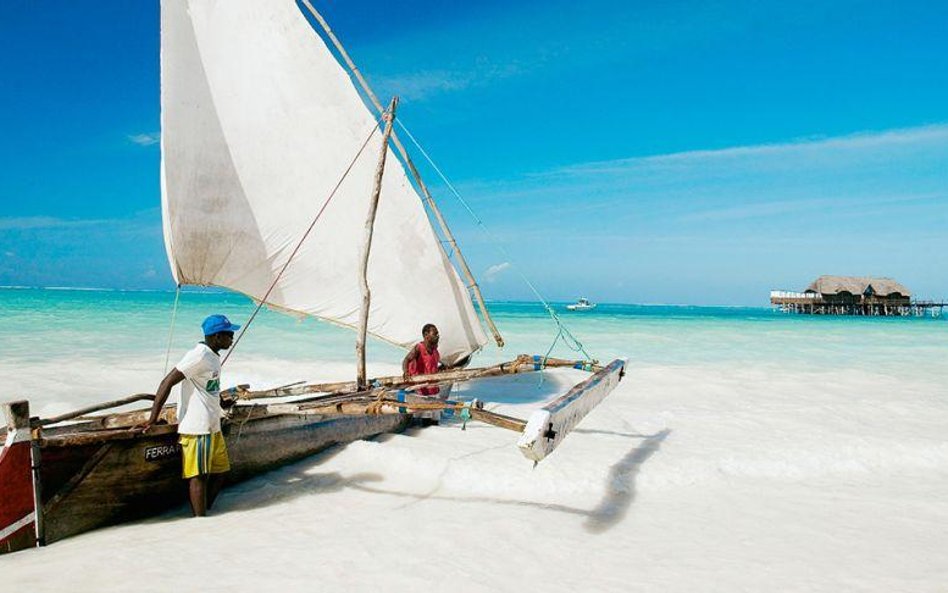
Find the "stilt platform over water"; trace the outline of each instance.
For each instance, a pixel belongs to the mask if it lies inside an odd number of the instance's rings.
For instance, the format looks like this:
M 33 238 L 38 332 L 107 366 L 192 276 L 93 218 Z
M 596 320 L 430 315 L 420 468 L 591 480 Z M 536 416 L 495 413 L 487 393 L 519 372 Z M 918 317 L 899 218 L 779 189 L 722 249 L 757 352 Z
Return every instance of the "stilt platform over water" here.
M 785 313 L 828 315 L 883 316 L 911 316 L 922 317 L 926 316 L 937 317 L 942 316 L 948 303 L 929 301 L 913 301 L 906 305 L 892 305 L 884 303 L 860 303 L 844 304 L 824 302 L 818 299 L 782 295 L 803 295 L 803 293 L 790 293 L 782 291 L 773 291 L 771 295 L 771 304 L 775 309 Z
M 928 300 L 913 300 L 911 293 L 906 287 L 888 278 L 829 276 L 821 276 L 807 287 L 804 292 L 784 291 L 771 291 L 770 298 L 771 305 L 777 310 L 787 313 L 826 315 L 941 317 L 948 302 Z

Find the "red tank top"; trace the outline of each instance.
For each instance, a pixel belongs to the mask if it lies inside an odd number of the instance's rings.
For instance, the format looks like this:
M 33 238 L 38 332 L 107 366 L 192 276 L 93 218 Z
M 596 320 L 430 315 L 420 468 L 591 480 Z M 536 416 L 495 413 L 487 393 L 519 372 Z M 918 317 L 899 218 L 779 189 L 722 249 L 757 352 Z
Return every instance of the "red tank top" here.
M 409 362 L 408 369 L 409 376 L 413 376 L 423 374 L 433 374 L 438 372 L 440 360 L 440 354 L 436 347 L 429 353 L 424 342 L 420 342 L 415 346 L 418 354 L 413 360 Z M 437 395 L 441 390 L 435 385 L 434 387 L 423 387 L 418 389 L 418 393 L 422 395 Z

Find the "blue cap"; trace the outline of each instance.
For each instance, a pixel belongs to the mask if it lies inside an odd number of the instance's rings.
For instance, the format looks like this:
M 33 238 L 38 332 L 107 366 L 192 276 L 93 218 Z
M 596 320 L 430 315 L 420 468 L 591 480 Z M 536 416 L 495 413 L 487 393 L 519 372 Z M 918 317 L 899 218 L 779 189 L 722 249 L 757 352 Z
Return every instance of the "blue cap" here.
M 234 325 L 228 320 L 226 316 L 218 314 L 214 314 L 207 317 L 202 324 L 202 328 L 205 336 L 213 335 L 222 332 L 233 332 L 241 328 L 239 325 Z

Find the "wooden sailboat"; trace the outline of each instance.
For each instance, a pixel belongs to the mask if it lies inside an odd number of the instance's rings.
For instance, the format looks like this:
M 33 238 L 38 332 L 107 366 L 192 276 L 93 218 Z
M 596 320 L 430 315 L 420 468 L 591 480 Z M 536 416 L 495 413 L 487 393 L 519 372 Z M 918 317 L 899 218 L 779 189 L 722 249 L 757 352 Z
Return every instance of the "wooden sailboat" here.
M 162 0 L 162 213 L 169 263 L 178 285 L 219 286 L 248 295 L 262 306 L 321 319 L 356 330 L 356 380 L 329 384 L 301 384 L 259 392 L 242 385 L 225 393 L 238 404 L 230 408 L 222 425 L 232 463 L 231 481 L 242 480 L 338 444 L 403 429 L 418 411 L 453 409 L 462 417 L 518 432 L 521 452 L 535 463 L 549 455 L 576 424 L 615 387 L 624 372 L 624 360 L 607 364 L 526 356 L 492 367 L 462 369 L 414 378 L 365 376 L 365 343 L 368 335 L 409 349 L 424 322 L 440 327 L 442 357 L 449 364 L 475 354 L 487 341 L 482 320 L 498 345 L 504 344 L 450 230 L 393 128 L 397 99 L 384 109 L 330 29 L 307 0 L 301 3 L 324 33 L 318 36 L 294 0 Z M 46 544 L 98 527 L 158 513 L 185 500 L 174 407 L 162 411 L 166 423 L 143 433 L 133 428 L 145 419 L 148 409 L 94 416 L 89 414 L 151 397 L 143 393 L 48 419 L 32 417 L 26 400 L 2 404 L 6 430 L 0 434 L 0 553 Z M 441 400 L 414 395 L 416 386 L 473 381 L 558 367 L 580 368 L 591 375 L 525 420 L 489 412 L 476 402 Z M 273 397 L 293 398 L 291 402 L 267 403 Z M 379 116 L 365 104 L 357 84 Z

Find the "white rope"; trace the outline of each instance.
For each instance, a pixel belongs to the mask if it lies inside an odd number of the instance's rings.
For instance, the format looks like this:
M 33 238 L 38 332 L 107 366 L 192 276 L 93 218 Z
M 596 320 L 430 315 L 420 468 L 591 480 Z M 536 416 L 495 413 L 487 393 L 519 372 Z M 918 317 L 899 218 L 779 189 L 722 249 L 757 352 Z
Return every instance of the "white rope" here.
M 174 332 L 175 327 L 181 289 L 180 283 L 176 287 L 171 323 L 169 331 L 169 335 L 164 368 L 164 374 L 168 374 L 168 366 L 170 359 L 170 352 L 172 348 Z
M 517 266 L 513 264 L 513 259 L 496 236 L 492 233 L 433 160 L 405 125 L 403 120 L 399 119 L 397 123 L 445 184 L 454 196 L 464 207 L 476 223 L 500 252 L 504 259 L 511 263 L 512 267 L 521 279 L 530 289 L 538 300 L 546 310 L 562 333 L 565 344 L 575 351 L 581 351 L 590 361 L 592 358 L 581 343 L 569 330 L 552 307 L 543 297 L 535 286 Z

